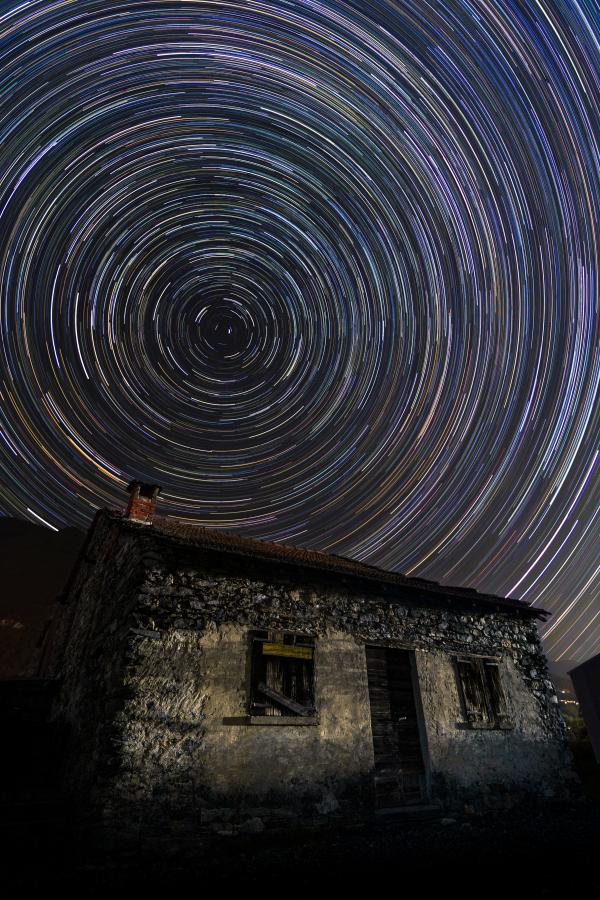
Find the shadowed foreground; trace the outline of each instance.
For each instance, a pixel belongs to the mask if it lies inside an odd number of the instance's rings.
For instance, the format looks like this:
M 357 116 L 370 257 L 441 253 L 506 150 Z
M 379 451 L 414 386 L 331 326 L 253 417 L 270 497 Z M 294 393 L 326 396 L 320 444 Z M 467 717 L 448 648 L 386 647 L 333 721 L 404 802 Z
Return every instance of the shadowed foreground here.
M 600 895 L 600 806 L 588 802 L 576 807 L 549 809 L 545 812 L 492 814 L 409 822 L 402 816 L 351 826 L 329 825 L 307 830 L 234 835 L 218 834 L 203 839 L 202 847 L 183 846 L 142 856 L 133 848 L 116 853 L 82 848 L 67 824 L 36 843 L 33 829 L 17 843 L 10 864 L 12 884 L 18 887 L 63 886 L 77 887 L 146 886 L 206 888 L 285 889 L 285 893 L 326 888 L 332 891 L 374 887 L 387 877 L 401 886 L 416 878 L 424 890 L 443 889 L 445 896 L 483 891 L 486 897 L 517 897 L 540 898 Z

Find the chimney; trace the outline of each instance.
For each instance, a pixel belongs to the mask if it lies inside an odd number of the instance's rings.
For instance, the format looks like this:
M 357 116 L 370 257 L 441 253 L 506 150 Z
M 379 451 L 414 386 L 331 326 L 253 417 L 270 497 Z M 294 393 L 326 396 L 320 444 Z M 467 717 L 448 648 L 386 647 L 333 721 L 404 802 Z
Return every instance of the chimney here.
M 156 505 L 156 498 L 161 489 L 159 486 L 140 482 L 141 481 L 132 481 L 127 488 L 130 496 L 125 516 L 129 520 L 143 524 L 152 524 Z

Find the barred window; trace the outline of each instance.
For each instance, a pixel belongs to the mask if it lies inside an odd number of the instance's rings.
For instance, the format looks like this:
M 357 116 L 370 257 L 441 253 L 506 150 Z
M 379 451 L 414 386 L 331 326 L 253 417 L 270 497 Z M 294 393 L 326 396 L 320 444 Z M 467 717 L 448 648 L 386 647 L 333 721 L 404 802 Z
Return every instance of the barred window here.
M 314 639 L 306 636 L 287 633 L 262 631 L 252 633 L 251 684 L 250 713 L 254 716 L 296 716 L 307 717 L 315 715 L 314 688 Z
M 492 728 L 510 728 L 506 699 L 501 679 L 498 661 L 492 658 L 464 657 L 457 657 L 455 661 L 462 707 L 466 721 L 471 727 Z

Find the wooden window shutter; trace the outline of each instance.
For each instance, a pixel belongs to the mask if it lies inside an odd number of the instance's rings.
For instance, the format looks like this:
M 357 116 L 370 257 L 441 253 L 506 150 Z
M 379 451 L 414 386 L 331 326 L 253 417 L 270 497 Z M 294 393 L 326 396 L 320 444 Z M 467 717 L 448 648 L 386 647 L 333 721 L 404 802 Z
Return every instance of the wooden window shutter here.
M 494 717 L 499 722 L 507 719 L 508 711 L 506 700 L 500 677 L 500 673 L 498 663 L 490 660 L 485 660 L 483 665 L 491 710 Z
M 306 716 L 314 715 L 314 639 L 307 637 L 277 632 L 255 632 L 252 636 L 251 689 L 251 714 L 280 717 L 293 715 Z
M 457 659 L 457 667 L 466 716 L 469 722 L 478 723 L 487 721 L 489 717 L 486 701 L 486 694 L 481 671 L 475 660 Z

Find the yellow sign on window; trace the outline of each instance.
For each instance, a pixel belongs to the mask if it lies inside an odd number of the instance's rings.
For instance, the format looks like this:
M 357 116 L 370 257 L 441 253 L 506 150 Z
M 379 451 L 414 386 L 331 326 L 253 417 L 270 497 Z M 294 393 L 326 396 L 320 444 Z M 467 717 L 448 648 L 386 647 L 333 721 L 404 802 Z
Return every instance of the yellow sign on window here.
M 277 643 L 266 643 L 262 643 L 263 655 L 268 655 L 288 657 L 303 659 L 312 659 L 313 655 L 313 649 L 309 647 L 300 646 Z

